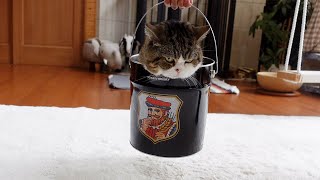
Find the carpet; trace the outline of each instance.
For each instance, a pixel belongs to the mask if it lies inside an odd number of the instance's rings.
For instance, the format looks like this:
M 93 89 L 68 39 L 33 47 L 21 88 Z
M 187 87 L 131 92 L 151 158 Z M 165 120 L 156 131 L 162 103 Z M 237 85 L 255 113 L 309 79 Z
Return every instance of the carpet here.
M 144 154 L 137 151 L 129 145 L 129 110 L 95 110 L 84 108 L 78 108 L 28 107 L 0 106 L 0 179 L 21 179 L 25 180 L 50 179 L 68 180 L 89 179 L 97 180 L 104 179 L 136 179 L 140 180 L 147 179 L 241 179 L 320 179 L 320 117 L 294 117 L 223 114 L 208 114 L 204 145 L 203 150 L 194 155 L 182 158 L 161 158 Z

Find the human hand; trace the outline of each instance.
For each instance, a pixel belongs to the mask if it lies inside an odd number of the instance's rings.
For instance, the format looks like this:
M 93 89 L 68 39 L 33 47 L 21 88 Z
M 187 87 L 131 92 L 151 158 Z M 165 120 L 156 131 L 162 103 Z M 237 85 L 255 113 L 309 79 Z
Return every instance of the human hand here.
M 164 136 L 166 135 L 161 132 L 157 132 L 155 135 L 156 139 L 159 140 L 165 139 L 166 136 Z
M 151 119 L 147 119 L 143 120 L 141 128 L 144 133 L 148 128 L 151 123 Z
M 188 8 L 192 6 L 193 2 L 193 0 L 164 0 L 164 4 L 168 7 L 173 7 L 171 8 L 175 10 L 179 8 L 178 7 L 182 9 L 184 8 Z

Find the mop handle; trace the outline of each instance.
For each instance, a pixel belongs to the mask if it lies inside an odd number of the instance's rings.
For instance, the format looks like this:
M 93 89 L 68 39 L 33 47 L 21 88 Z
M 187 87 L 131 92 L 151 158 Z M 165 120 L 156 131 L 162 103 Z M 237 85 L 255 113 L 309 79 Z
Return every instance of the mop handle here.
M 302 60 L 303 54 L 304 41 L 305 35 L 306 24 L 307 12 L 308 4 L 308 0 L 304 0 L 303 15 L 302 20 L 300 41 L 299 56 L 298 60 L 297 69 L 298 73 L 302 72 L 301 71 Z
M 196 9 L 203 17 L 206 21 L 209 26 L 211 32 L 214 40 L 215 50 L 215 55 L 216 60 L 214 62 L 216 61 L 216 71 L 214 70 L 210 70 L 214 73 L 212 73 L 213 77 L 212 78 L 217 74 L 218 74 L 219 70 L 218 63 L 218 57 L 217 48 L 216 37 L 215 37 L 213 29 L 209 21 L 204 14 L 200 9 L 193 5 L 191 6 Z M 136 34 L 143 20 L 146 16 L 146 15 L 150 13 L 150 11 L 157 7 L 158 6 L 164 3 L 164 1 L 161 2 L 156 4 L 149 9 L 147 11 L 142 17 L 137 25 L 133 38 L 134 40 L 136 35 Z M 132 49 L 130 52 L 130 56 L 131 58 Z M 213 59 L 206 57 L 207 58 L 213 60 Z
M 299 47 L 299 53 L 298 57 L 297 70 L 299 74 L 301 70 L 302 59 L 304 43 L 304 37 L 306 25 L 306 21 L 307 11 L 308 0 L 304 0 L 303 14 L 301 28 L 300 40 Z M 295 10 L 292 27 L 288 47 L 286 58 L 285 67 L 284 71 L 288 71 L 288 68 L 291 54 L 294 36 L 296 28 L 298 15 L 299 11 L 300 4 L 301 0 L 297 0 Z

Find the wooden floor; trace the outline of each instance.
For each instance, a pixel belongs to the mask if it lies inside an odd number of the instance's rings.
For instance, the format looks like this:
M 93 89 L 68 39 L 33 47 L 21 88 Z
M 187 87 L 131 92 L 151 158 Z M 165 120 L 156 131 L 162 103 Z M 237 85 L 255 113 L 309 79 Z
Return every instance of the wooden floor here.
M 106 80 L 107 74 L 91 73 L 83 69 L 64 68 L 60 67 L 32 66 L 21 65 L 17 66 L 7 65 L 0 65 L 0 104 L 27 106 L 47 106 L 70 107 L 87 107 L 97 109 L 129 109 L 130 103 L 130 91 L 126 90 L 118 90 L 110 89 L 107 85 Z M 240 96 L 227 94 L 222 95 L 210 94 L 209 101 L 209 112 L 214 113 L 230 113 L 253 114 L 282 115 L 307 115 L 320 116 L 320 96 L 306 93 L 299 97 L 276 97 L 263 95 L 256 93 L 257 83 L 239 82 L 228 82 L 238 86 L 241 92 Z

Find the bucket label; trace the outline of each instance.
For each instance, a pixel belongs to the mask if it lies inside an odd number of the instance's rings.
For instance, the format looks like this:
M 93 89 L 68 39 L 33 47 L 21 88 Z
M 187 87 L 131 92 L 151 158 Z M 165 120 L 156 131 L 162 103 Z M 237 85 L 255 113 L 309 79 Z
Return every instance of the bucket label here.
M 180 129 L 179 113 L 183 103 L 179 97 L 175 95 L 167 95 L 155 94 L 144 92 L 140 92 L 138 96 L 138 104 L 139 108 L 138 113 L 138 127 L 141 133 L 155 144 L 174 138 L 178 133 Z

